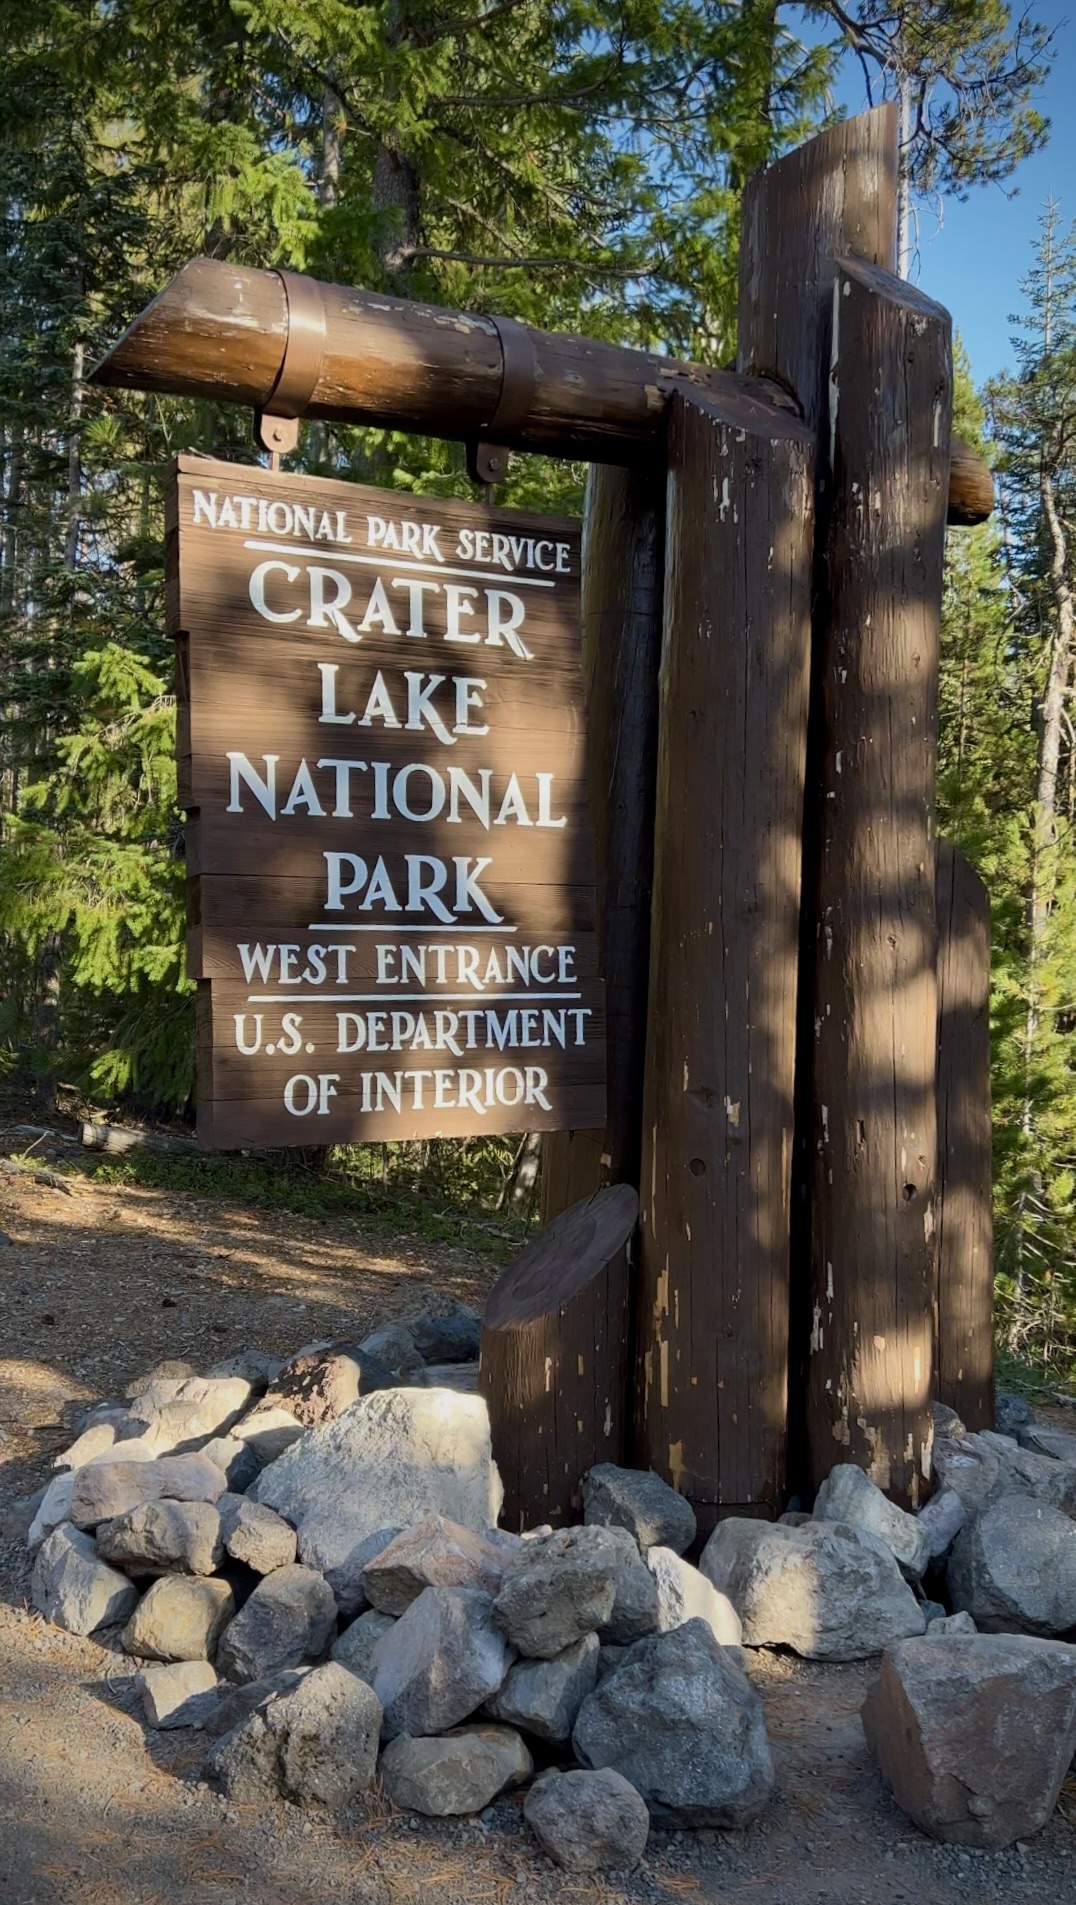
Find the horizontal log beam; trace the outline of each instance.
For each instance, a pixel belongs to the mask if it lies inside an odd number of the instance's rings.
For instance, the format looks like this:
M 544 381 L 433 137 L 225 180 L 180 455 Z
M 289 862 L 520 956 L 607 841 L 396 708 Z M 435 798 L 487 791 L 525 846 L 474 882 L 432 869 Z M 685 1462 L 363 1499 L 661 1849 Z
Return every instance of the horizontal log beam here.
M 501 336 L 493 319 L 333 284 L 318 285 L 326 322 L 321 368 L 305 414 L 315 418 L 464 439 L 480 436 L 511 448 L 604 463 L 630 464 L 646 451 L 663 428 L 667 403 L 676 390 L 694 386 L 712 393 L 746 430 L 765 431 L 776 412 L 796 412 L 795 402 L 779 383 L 764 377 L 714 369 L 566 333 L 548 333 L 524 327 L 533 354 L 534 394 L 524 420 L 499 429 L 490 428 L 500 400 L 505 368 Z M 143 311 L 92 373 L 93 383 L 262 407 L 269 402 L 283 366 L 290 316 L 281 275 L 199 257 L 187 265 Z M 965 472 L 959 522 L 983 520 L 992 504 L 969 516 L 975 485 Z

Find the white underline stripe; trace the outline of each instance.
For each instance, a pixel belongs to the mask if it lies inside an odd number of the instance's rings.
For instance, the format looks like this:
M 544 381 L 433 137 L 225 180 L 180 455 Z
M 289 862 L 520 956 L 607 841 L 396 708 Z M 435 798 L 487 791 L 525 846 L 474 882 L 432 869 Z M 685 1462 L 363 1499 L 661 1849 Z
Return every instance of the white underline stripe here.
M 368 924 L 345 925 L 320 922 L 309 922 L 306 930 L 324 932 L 376 932 L 389 939 L 403 933 L 421 933 L 429 935 L 435 940 L 442 941 L 445 936 L 430 926 L 402 924 L 398 926 L 384 926 Z M 516 925 L 484 925 L 469 936 L 473 939 L 492 933 L 516 933 L 521 929 Z
M 368 556 L 344 553 L 334 546 L 318 548 L 296 543 L 286 544 L 247 538 L 243 545 L 246 549 L 270 553 L 317 557 L 324 560 L 329 553 L 335 561 L 377 567 L 382 570 L 411 571 L 426 576 L 466 577 L 486 582 L 553 589 L 557 586 L 556 580 L 527 577 L 509 571 L 487 571 L 389 559 L 384 556 Z M 563 580 L 569 584 L 574 580 L 570 575 L 564 573 Z
M 563 1002 L 582 998 L 582 991 L 549 993 L 515 992 L 485 993 L 481 992 L 400 994 L 382 993 L 366 995 L 330 995 L 313 992 L 270 995 L 248 995 L 248 1004 L 292 1002 L 296 999 L 327 1003 L 361 1002 L 379 1004 L 426 1002 L 464 1002 L 474 1004 L 512 1000 L 527 1000 Z

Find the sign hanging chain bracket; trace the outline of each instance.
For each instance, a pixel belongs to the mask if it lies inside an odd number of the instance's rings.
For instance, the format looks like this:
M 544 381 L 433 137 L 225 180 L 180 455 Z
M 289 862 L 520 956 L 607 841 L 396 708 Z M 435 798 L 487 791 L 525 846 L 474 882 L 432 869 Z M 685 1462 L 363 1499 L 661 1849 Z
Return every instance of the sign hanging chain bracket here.
M 502 349 L 502 380 L 496 410 L 480 436 L 467 442 L 467 466 L 470 479 L 478 485 L 490 486 L 505 481 L 510 454 L 506 446 L 488 440 L 487 434 L 512 434 L 525 423 L 533 406 L 536 384 L 536 358 L 531 334 L 526 326 L 505 317 L 494 317 L 489 320 L 497 333 Z
M 321 289 L 316 280 L 284 270 L 277 270 L 285 295 L 287 326 L 284 353 L 273 389 L 263 406 L 254 412 L 254 439 L 257 446 L 269 453 L 271 472 L 278 473 L 281 457 L 293 451 L 297 444 L 299 419 L 304 415 L 318 384 L 323 362 L 326 338 L 325 310 Z

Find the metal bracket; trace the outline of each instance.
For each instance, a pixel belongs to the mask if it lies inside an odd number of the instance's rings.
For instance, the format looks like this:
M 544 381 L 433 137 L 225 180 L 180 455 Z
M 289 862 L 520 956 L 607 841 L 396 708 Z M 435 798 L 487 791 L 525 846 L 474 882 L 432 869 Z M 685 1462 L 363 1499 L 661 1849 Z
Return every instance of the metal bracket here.
M 284 354 L 271 395 L 254 415 L 254 439 L 259 448 L 269 451 L 271 471 L 278 471 L 281 456 L 294 450 L 298 439 L 298 420 L 305 412 L 319 381 L 326 340 L 326 319 L 321 287 L 315 280 L 284 270 L 277 271 L 285 293 L 287 320 Z
M 489 441 L 487 435 L 513 433 L 526 421 L 533 406 L 536 383 L 536 360 L 532 336 L 527 327 L 503 316 L 490 319 L 498 335 L 502 352 L 502 382 L 495 413 L 480 436 L 467 442 L 467 464 L 469 477 L 477 484 L 490 485 L 503 481 L 507 473 L 509 454 L 508 447 Z

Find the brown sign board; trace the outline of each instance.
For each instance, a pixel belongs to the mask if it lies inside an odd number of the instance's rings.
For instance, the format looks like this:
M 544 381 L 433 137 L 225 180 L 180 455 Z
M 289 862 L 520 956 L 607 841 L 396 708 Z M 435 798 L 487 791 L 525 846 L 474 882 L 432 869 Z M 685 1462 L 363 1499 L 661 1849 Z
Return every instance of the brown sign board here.
M 579 602 L 580 536 L 575 522 L 184 457 L 175 462 L 168 494 L 167 589 L 169 631 L 177 641 L 179 800 L 187 810 L 188 968 L 198 983 L 198 1129 L 201 1142 L 219 1149 L 603 1126 L 605 1118 L 605 1008 L 597 961 L 593 846 L 588 822 Z

